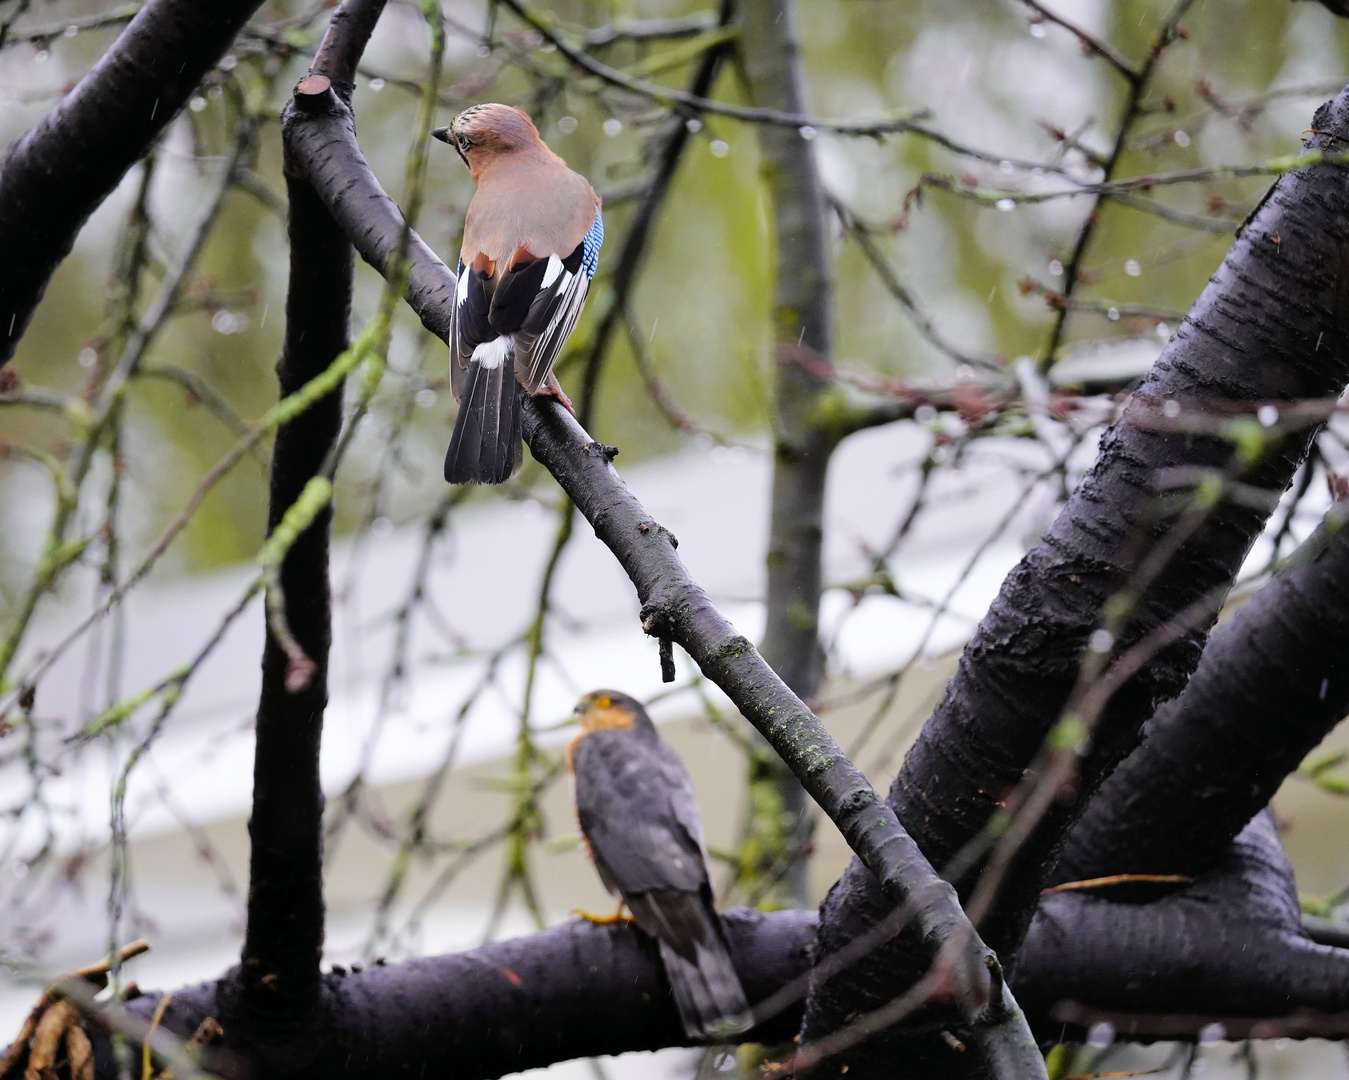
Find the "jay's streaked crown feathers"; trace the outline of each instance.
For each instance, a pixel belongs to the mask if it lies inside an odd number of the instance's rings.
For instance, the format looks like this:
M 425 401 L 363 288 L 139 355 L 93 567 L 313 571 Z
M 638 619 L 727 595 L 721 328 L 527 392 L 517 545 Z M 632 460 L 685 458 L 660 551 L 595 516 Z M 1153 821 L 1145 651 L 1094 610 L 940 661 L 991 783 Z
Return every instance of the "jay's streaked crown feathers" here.
M 460 406 L 445 463 L 445 479 L 451 483 L 502 483 L 520 468 L 523 450 L 521 430 L 524 395 L 553 394 L 566 403 L 551 370 L 561 348 L 575 326 L 596 268 L 603 232 L 599 199 L 585 178 L 571 170 L 544 142 L 527 114 L 512 106 L 490 103 L 471 107 L 432 135 L 455 148 L 478 186 L 466 214 L 450 336 L 452 390 Z

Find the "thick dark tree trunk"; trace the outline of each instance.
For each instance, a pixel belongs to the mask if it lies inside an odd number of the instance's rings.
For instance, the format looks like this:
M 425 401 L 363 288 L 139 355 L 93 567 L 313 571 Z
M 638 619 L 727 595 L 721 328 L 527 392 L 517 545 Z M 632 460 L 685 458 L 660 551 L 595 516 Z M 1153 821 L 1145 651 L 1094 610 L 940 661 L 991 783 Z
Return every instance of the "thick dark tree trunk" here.
M 1343 1038 L 1349 1030 L 1349 951 L 1313 943 L 1303 932 L 1293 875 L 1268 813 L 1260 813 L 1212 867 L 1187 889 L 1146 904 L 1128 903 L 1073 891 L 1045 897 L 1018 958 L 1014 985 L 1039 1031 L 1055 1038 L 1079 1038 L 1094 1022 L 1109 1021 L 1122 1037 L 1196 1039 L 1209 1024 L 1222 1024 L 1224 1038 L 1318 1035 Z
M 1214 867 L 1228 852 L 1231 839 L 1267 803 L 1284 779 L 1349 711 L 1349 531 L 1346 527 L 1346 505 L 1340 502 L 1285 569 L 1216 630 L 1183 694 L 1162 706 L 1145 727 L 1143 742 L 1107 777 L 1073 829 L 1050 879 L 1051 883 L 1122 874 L 1198 875 Z
M 11 358 L 57 265 L 69 254 L 79 229 L 179 112 L 206 73 L 218 62 L 262 0 L 149 0 L 106 53 L 49 115 L 9 147 L 0 170 L 0 305 L 0 366 Z
M 310 1027 L 315 1023 L 324 924 L 322 838 L 323 796 L 319 780 L 319 754 L 327 688 L 327 660 L 331 637 L 328 571 L 328 542 L 331 508 L 322 510 L 291 548 L 280 570 L 288 627 L 315 667 L 305 687 L 293 693 L 287 686 L 289 658 L 269 626 L 264 652 L 262 691 L 257 715 L 247 930 L 239 981 L 239 996 L 227 1016 L 231 1027 L 241 1029 L 263 1059 L 281 1055 L 273 1064 L 290 1068 L 311 1049 Z M 323 371 L 347 348 L 354 251 L 305 180 L 289 177 L 291 270 L 285 346 L 277 371 L 283 398 Z M 268 527 L 270 533 L 318 471 L 337 438 L 341 423 L 342 392 L 340 386 L 278 431 L 272 459 Z
M 1011 574 L 960 660 L 959 668 L 891 788 L 890 803 L 935 866 L 944 866 L 986 827 L 1006 794 L 1020 782 L 1071 698 L 1088 641 L 1102 622 L 1105 601 L 1126 587 L 1140 562 L 1177 528 L 1177 513 L 1163 513 L 1157 478 L 1180 470 L 1234 473 L 1234 446 L 1223 438 L 1166 428 L 1160 421 L 1163 401 L 1174 400 L 1215 429 L 1231 404 L 1335 397 L 1349 375 L 1349 178 L 1341 166 L 1326 164 L 1300 170 L 1280 179 L 1250 221 L 1118 423 L 1102 439 L 1098 460 L 1043 539 Z M 1027 840 L 985 927 L 996 949 L 1016 949 L 1062 837 L 1103 773 L 1131 748 L 1157 703 L 1178 693 L 1198 661 L 1209 619 L 1202 619 L 1115 694 L 1092 735 L 1075 802 L 1056 801 Z M 1254 499 L 1224 499 L 1198 525 L 1148 584 L 1113 648 L 1116 655 L 1230 583 L 1268 514 Z M 812 992 L 803 1034 L 812 1039 L 839 1026 L 847 1015 L 893 997 L 924 965 L 901 947 Z M 889 906 L 864 868 L 855 861 L 825 902 L 820 932 L 822 952 L 833 952 L 881 917 Z M 1305 423 L 1271 435 L 1258 460 L 1239 474 L 1244 485 L 1273 497 L 1288 484 L 1313 435 Z M 1315 116 L 1313 146 L 1333 150 L 1349 133 L 1349 95 L 1343 94 Z M 856 1059 L 862 1076 L 892 1075 L 893 1050 L 882 1043 Z M 912 1075 L 950 1074 L 960 1066 L 940 1056 L 933 1069 L 915 1068 Z M 960 883 L 967 893 L 976 883 L 973 874 Z

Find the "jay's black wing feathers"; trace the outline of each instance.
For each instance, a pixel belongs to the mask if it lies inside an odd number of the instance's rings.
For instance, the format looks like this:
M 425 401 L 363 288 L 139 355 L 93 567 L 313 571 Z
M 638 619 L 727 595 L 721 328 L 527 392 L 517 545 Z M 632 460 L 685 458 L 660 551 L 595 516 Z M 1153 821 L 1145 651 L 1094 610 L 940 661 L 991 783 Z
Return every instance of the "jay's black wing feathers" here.
M 502 336 L 491 326 L 490 315 L 496 284 L 490 277 L 461 263 L 450 332 L 452 389 L 461 404 L 445 460 L 444 476 L 449 483 L 502 483 L 517 471 L 523 459 L 521 432 L 524 391 L 513 375 L 513 342 L 509 336 Z
M 523 393 L 535 394 L 543 389 L 562 346 L 576 325 L 594 272 L 603 235 L 602 221 L 597 211 L 591 230 L 566 258 L 553 254 L 499 267 L 480 255 L 466 268 L 461 258 L 450 332 L 452 392 L 461 404 L 445 463 L 445 479 L 451 483 L 502 483 L 517 471 L 524 457 L 521 438 Z

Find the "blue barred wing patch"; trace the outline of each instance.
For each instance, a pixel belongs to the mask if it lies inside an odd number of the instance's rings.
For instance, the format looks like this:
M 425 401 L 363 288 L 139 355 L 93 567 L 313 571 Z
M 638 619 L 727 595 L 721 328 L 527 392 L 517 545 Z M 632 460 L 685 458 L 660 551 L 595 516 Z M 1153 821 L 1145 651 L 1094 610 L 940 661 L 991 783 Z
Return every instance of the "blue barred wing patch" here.
M 585 270 L 587 277 L 593 279 L 598 265 L 599 252 L 603 242 L 604 232 L 601 212 L 597 208 L 594 222 L 582 241 L 583 251 L 581 267 Z

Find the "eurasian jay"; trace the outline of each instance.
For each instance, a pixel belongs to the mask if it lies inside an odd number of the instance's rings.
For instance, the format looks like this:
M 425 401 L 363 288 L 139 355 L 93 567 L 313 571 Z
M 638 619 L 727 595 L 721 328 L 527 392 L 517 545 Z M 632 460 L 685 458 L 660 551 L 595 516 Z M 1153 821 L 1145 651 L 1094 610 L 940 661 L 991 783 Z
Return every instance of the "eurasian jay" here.
M 584 177 L 573 171 L 544 142 L 526 113 L 507 105 L 491 103 L 471 107 L 432 135 L 455 148 L 477 185 L 466 215 L 450 335 L 452 392 L 460 405 L 445 463 L 445 479 L 451 483 L 503 483 L 522 463 L 522 410 L 524 395 L 552 394 L 569 405 L 551 372 L 558 353 L 577 323 L 596 266 L 603 235 L 600 200 Z

